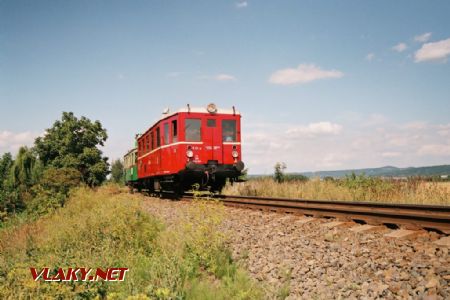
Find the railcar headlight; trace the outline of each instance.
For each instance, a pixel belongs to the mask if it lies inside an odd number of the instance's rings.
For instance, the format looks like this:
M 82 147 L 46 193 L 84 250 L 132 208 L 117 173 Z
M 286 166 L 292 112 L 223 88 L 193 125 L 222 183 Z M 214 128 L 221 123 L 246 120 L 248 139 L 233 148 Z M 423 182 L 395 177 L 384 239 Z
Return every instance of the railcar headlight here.
M 215 104 L 213 103 L 211 103 L 207 105 L 207 111 L 210 113 L 215 113 L 217 112 L 217 108 Z
M 232 154 L 233 158 L 237 158 L 239 155 L 238 151 L 234 150 L 233 149 Z
M 189 149 L 186 151 L 186 155 L 188 158 L 192 158 L 194 155 L 193 151 L 190 149 Z

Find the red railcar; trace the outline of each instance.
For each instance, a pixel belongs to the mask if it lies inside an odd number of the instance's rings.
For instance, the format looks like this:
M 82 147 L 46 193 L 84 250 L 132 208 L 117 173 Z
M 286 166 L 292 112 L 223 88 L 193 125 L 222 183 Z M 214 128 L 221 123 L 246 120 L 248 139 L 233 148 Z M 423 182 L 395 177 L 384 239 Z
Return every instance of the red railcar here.
M 172 113 L 166 111 L 160 120 L 137 138 L 137 164 L 138 180 L 134 185 L 139 189 L 147 189 L 151 191 L 171 191 L 179 193 L 191 188 L 193 184 L 198 183 L 203 188 L 207 187 L 214 191 L 220 191 L 228 179 L 232 181 L 236 181 L 244 168 L 241 152 L 241 114 L 233 108 L 228 110 L 218 109 L 214 104 L 210 104 L 205 108 L 191 108 L 189 105 L 185 108 Z

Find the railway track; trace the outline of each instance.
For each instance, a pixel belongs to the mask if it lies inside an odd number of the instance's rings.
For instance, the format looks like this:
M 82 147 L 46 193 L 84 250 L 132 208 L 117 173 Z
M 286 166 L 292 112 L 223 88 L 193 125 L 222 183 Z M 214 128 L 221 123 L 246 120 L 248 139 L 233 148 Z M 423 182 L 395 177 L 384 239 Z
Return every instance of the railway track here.
M 364 223 L 372 225 L 385 225 L 391 228 L 422 229 L 436 231 L 446 234 L 450 234 L 450 206 L 399 204 L 376 203 L 323 200 L 314 200 L 294 199 L 266 197 L 214 195 L 213 198 L 219 200 L 228 206 L 291 213 L 324 218 L 336 218 L 345 221 L 354 221 L 358 223 Z M 185 194 L 182 199 L 191 199 L 195 197 L 191 194 Z

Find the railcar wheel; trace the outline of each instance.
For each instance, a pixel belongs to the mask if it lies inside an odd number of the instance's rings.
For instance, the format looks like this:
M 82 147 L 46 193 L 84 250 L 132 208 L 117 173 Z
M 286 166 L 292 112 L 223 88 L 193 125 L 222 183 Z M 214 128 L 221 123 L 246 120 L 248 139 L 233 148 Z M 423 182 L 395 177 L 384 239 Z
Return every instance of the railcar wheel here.
M 224 187 L 226 182 L 224 178 L 223 180 L 217 180 L 211 184 L 211 189 L 210 187 L 211 192 L 214 192 L 221 193 L 221 192 Z

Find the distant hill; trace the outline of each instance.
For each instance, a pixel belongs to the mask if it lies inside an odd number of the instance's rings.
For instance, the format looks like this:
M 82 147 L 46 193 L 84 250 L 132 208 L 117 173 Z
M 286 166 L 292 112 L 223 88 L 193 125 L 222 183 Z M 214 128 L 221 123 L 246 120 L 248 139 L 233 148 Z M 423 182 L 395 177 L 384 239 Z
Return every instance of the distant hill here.
M 377 168 L 356 169 L 329 171 L 306 172 L 296 173 L 291 174 L 300 174 L 309 177 L 325 177 L 330 176 L 336 178 L 343 177 L 352 174 L 353 172 L 358 175 L 364 173 L 365 175 L 372 176 L 396 177 L 421 176 L 446 175 L 450 175 L 450 165 L 441 165 L 437 166 L 417 167 L 399 168 L 392 166 L 388 166 Z

